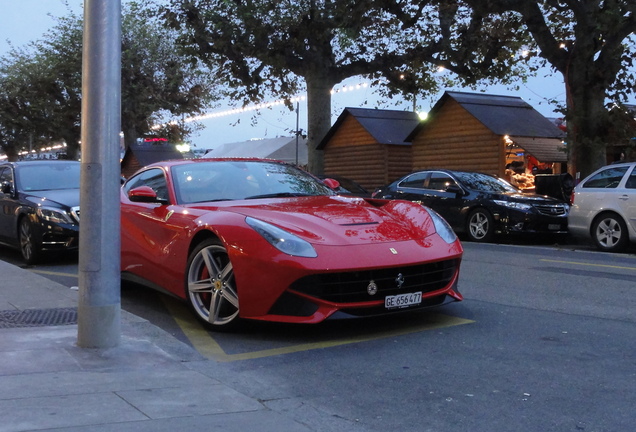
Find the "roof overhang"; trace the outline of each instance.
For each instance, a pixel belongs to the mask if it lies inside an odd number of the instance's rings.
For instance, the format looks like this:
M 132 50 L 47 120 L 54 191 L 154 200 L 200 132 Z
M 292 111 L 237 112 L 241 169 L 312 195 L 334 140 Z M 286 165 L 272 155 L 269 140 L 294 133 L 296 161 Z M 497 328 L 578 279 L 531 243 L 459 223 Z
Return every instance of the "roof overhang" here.
M 509 138 L 518 146 L 533 156 L 538 160 L 545 163 L 552 162 L 567 162 L 568 158 L 568 155 L 566 147 L 563 141 L 558 138 L 516 137 L 518 136 L 510 136 Z

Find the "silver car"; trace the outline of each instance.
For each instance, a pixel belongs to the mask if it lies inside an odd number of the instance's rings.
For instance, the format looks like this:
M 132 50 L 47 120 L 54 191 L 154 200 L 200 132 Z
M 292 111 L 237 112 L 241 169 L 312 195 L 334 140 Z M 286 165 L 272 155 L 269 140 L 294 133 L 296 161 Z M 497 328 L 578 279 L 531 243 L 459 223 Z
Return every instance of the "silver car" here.
M 624 250 L 631 242 L 636 244 L 636 162 L 615 164 L 603 167 L 588 176 L 575 187 L 572 206 L 569 215 L 568 228 L 572 235 L 591 239 L 600 250 L 611 252 Z

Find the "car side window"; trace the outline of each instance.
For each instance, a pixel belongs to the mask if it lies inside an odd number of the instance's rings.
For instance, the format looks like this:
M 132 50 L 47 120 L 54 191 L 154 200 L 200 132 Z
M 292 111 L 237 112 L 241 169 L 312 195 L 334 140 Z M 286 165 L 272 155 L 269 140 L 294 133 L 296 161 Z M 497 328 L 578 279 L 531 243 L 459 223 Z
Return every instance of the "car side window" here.
M 399 187 L 408 188 L 414 188 L 423 189 L 425 182 L 428 173 L 416 173 L 411 175 L 405 179 L 401 183 L 400 181 Z
M 10 187 L 10 183 L 7 181 L 6 176 L 6 169 L 0 168 L 0 193 L 6 193 Z
M 617 188 L 620 182 L 627 171 L 628 167 L 613 167 L 604 170 L 598 173 L 589 179 L 583 184 L 582 188 Z
M 636 167 L 634 167 L 631 174 L 627 179 L 625 187 L 629 189 L 636 189 Z
M 150 169 L 139 174 L 131 178 L 125 185 L 125 191 L 128 192 L 133 189 L 142 186 L 147 186 L 153 189 L 157 195 L 158 198 L 169 202 L 169 196 L 167 184 L 164 173 L 161 169 Z
M 12 171 L 10 167 L 0 168 L 0 192 L 5 193 L 13 189 L 13 176 Z
M 457 185 L 453 178 L 448 175 L 444 173 L 432 173 L 429 181 L 427 189 L 442 191 L 445 191 L 448 187 L 452 185 Z
M 13 176 L 11 168 L 7 167 L 4 167 L 6 168 L 0 169 L 0 183 L 6 182 L 13 183 Z

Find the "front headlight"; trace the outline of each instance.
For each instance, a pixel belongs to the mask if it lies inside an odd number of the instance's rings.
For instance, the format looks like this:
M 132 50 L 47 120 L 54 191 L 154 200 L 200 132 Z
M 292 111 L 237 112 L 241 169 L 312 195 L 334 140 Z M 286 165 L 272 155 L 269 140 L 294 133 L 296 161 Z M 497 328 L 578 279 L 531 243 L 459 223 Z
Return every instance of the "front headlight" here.
M 530 209 L 531 205 L 523 203 L 507 201 L 499 200 L 493 200 L 493 202 L 499 205 L 509 208 L 526 211 Z
M 70 215 L 66 212 L 59 209 L 43 207 L 39 207 L 36 211 L 38 216 L 43 220 L 49 222 L 67 224 L 73 224 L 74 222 Z
M 445 219 L 444 219 L 437 213 L 431 209 L 427 207 L 423 207 L 429 214 L 434 224 L 437 233 L 443 240 L 449 244 L 456 242 L 457 238 L 455 233 Z
M 249 217 L 246 217 L 246 223 L 256 231 L 272 245 L 282 252 L 292 256 L 312 258 L 317 257 L 317 253 L 310 243 L 280 228 L 260 220 Z

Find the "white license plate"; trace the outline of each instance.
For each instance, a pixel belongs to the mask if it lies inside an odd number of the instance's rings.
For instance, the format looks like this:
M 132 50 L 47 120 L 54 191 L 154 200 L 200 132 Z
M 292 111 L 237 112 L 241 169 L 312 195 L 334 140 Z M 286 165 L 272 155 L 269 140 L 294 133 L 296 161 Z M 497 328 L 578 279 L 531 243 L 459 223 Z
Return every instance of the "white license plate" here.
M 548 227 L 549 230 L 559 230 L 561 229 L 561 225 L 559 224 L 549 224 Z
M 399 308 L 403 308 L 415 305 L 420 304 L 422 300 L 422 292 L 418 292 L 414 293 L 409 293 L 390 296 L 385 297 L 385 308 L 390 309 Z

